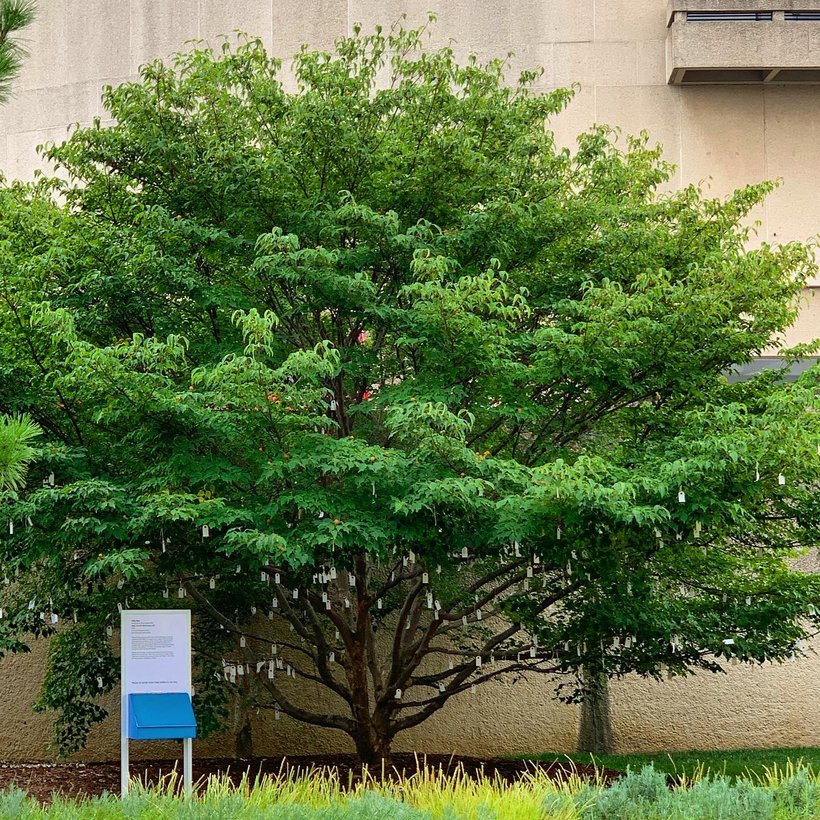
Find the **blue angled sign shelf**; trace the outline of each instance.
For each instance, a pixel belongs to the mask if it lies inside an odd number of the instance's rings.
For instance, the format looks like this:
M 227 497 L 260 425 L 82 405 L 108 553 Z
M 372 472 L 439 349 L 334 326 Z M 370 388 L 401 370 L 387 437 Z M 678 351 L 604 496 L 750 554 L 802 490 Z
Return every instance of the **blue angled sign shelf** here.
M 128 738 L 136 740 L 183 739 L 196 737 L 196 724 L 190 695 L 186 691 L 176 693 L 133 693 L 128 695 Z

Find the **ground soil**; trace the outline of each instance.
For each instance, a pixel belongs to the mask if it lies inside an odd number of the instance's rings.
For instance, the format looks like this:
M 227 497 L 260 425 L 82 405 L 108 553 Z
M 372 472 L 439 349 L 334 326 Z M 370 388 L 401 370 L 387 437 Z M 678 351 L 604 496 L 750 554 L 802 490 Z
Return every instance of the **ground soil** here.
M 92 796 L 108 792 L 119 793 L 119 763 L 101 763 L 0 763 L 0 791 L 16 786 L 43 802 L 49 802 L 54 793 L 69 797 Z M 438 755 L 417 756 L 412 754 L 397 754 L 387 775 L 391 777 L 408 777 L 424 766 L 449 772 L 460 767 L 471 777 L 499 777 L 511 783 L 538 769 L 556 780 L 563 780 L 573 773 L 589 779 L 595 777 L 596 771 L 592 767 L 567 763 L 539 763 L 501 759 L 483 760 L 475 758 Z M 336 770 L 342 784 L 346 785 L 361 777 L 361 768 L 353 755 L 322 755 L 306 757 L 266 758 L 248 760 L 226 759 L 194 759 L 194 781 L 202 783 L 210 776 L 228 775 L 235 783 L 247 775 L 253 780 L 258 776 L 278 776 L 314 770 Z M 155 783 L 181 765 L 176 761 L 146 761 L 131 763 L 131 775 L 147 783 Z M 609 782 L 621 776 L 619 772 L 599 769 L 596 774 Z

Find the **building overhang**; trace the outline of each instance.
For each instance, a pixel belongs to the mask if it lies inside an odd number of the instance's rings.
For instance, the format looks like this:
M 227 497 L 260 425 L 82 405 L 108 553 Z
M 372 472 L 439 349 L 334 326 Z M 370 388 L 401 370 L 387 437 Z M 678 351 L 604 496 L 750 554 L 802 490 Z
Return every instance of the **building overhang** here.
M 727 379 L 731 382 L 745 381 L 761 373 L 771 370 L 781 371 L 782 378 L 787 382 L 794 382 L 806 371 L 818 363 L 818 357 L 809 357 L 789 362 L 778 356 L 760 356 L 745 364 L 733 366 L 726 373 Z
M 820 84 L 820 0 L 687 0 L 670 0 L 667 9 L 667 77 L 669 83 L 678 85 L 775 83 L 780 84 Z

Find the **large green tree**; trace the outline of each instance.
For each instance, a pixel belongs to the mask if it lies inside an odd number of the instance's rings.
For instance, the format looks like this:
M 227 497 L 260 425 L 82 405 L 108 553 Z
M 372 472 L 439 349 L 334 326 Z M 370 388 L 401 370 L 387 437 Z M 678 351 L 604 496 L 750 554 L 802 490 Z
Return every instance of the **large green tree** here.
M 202 727 L 214 728 L 238 689 L 245 706 L 348 733 L 363 761 L 387 758 L 394 736 L 434 715 L 451 698 L 502 675 L 553 675 L 562 698 L 575 699 L 602 676 L 678 674 L 790 658 L 814 627 L 818 580 L 793 568 L 788 559 L 816 542 L 818 458 L 817 373 L 811 370 L 790 386 L 774 373 L 736 384 L 724 374 L 770 345 L 795 318 L 800 290 L 814 270 L 810 248 L 797 244 L 748 250 L 745 220 L 771 186 L 755 185 L 718 202 L 694 188 L 666 192 L 671 169 L 643 138 L 621 147 L 605 127 L 581 135 L 575 152 L 559 149 L 544 124 L 572 95 L 529 93 L 530 74 L 507 86 L 502 62 L 457 64 L 451 51 L 425 49 L 422 31 L 341 39 L 333 55 L 304 50 L 295 58 L 296 94 L 282 86 L 279 66 L 256 41 L 217 54 L 201 50 L 143 69 L 142 79 L 105 93 L 113 126 L 81 129 L 50 153 L 61 178 L 0 192 L 0 326 L 3 348 L 0 406 L 28 410 L 47 432 L 34 487 L 0 509 L 0 517 L 19 524 L 0 539 L 4 645 L 57 630 L 38 708 L 58 710 L 59 743 L 71 751 L 104 714 L 97 697 L 117 683 L 110 639 L 119 607 L 189 606 L 194 610 L 198 708 Z
M 25 55 L 25 49 L 19 40 L 19 33 L 33 22 L 36 11 L 36 3 L 31 0 L 0 0 L 0 104 L 7 101 L 10 94 L 12 81 L 16 78 L 22 66 L 22 62 Z

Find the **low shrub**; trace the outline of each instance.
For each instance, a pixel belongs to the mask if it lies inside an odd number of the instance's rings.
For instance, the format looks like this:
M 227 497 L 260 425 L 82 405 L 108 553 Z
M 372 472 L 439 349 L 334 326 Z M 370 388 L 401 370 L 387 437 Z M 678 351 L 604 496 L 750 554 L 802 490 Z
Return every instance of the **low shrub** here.
M 725 776 L 707 776 L 684 785 L 673 787 L 665 775 L 648 766 L 638 771 L 630 771 L 626 777 L 607 788 L 584 786 L 572 799 L 578 817 L 584 820 L 797 820 L 820 817 L 820 786 L 812 774 L 805 770 L 794 770 L 781 779 L 769 778 L 769 783 L 741 779 L 734 783 Z M 544 804 L 548 816 L 556 804 L 554 796 L 550 796 Z

